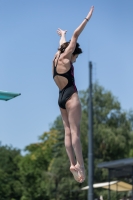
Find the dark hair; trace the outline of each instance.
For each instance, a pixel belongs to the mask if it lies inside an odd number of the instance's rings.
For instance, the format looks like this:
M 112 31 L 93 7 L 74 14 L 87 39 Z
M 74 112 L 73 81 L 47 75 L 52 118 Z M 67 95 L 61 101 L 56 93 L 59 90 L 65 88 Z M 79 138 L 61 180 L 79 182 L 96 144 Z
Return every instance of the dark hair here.
M 58 49 L 62 54 L 69 45 L 70 43 L 70 41 L 68 42 L 66 42 L 61 45 L 59 49 L 58 47 Z M 75 49 L 73 53 L 73 55 L 80 54 L 82 53 L 82 49 L 80 47 L 79 43 L 76 43 L 76 45 Z

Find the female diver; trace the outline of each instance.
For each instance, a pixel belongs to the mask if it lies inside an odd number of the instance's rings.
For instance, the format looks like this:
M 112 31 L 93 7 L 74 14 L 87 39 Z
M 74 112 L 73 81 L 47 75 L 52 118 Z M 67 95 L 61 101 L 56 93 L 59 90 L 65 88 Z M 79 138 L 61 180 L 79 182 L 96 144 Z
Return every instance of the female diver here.
M 86 17 L 79 26 L 74 32 L 70 41 L 66 43 L 65 37 L 66 31 L 59 29 L 57 31 L 61 38 L 60 39 L 60 46 L 56 54 L 55 55 L 53 62 L 53 78 L 55 82 L 59 89 L 59 95 L 58 104 L 60 108 L 62 118 L 65 131 L 65 146 L 70 162 L 70 170 L 72 173 L 76 181 L 80 183 L 84 181 L 85 179 L 85 171 L 81 145 L 80 136 L 80 132 L 81 110 L 81 106 L 74 78 L 74 70 L 73 63 L 76 62 L 78 55 L 82 53 L 80 46 L 77 42 L 79 36 L 85 27 L 87 23 L 91 17 L 94 9 L 93 5 Z

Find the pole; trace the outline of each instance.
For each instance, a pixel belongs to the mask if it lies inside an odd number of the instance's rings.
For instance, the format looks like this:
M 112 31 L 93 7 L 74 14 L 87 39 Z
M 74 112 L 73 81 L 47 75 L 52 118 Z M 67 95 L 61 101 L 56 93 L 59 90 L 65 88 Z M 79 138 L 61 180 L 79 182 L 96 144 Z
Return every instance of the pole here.
M 110 169 L 108 169 L 108 180 L 109 184 L 108 195 L 108 200 L 110 200 Z
M 132 167 L 132 200 L 133 200 L 133 165 Z
M 88 196 L 88 200 L 93 200 L 93 166 L 94 168 L 93 161 L 93 113 L 92 96 L 92 64 L 93 63 L 89 62 L 89 107 L 88 114 L 89 118 L 88 121 L 89 125 L 88 132 L 88 139 L 89 143 L 88 152 L 88 181 L 89 185 Z

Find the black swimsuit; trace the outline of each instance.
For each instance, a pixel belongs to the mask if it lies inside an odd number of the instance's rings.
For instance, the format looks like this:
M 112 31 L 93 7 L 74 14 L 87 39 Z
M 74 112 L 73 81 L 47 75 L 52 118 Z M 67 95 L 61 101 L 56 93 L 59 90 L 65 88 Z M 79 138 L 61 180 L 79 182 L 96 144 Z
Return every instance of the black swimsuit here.
M 62 109 L 66 109 L 65 105 L 67 101 L 72 95 L 73 93 L 77 92 L 77 89 L 75 84 L 74 73 L 74 68 L 72 64 L 73 63 L 70 63 L 71 65 L 70 69 L 65 73 L 61 74 L 57 73 L 56 69 L 58 62 L 57 60 L 57 63 L 55 67 L 54 66 L 54 70 L 53 79 L 56 75 L 65 77 L 68 81 L 67 85 L 61 90 L 59 90 L 59 96 L 58 103 L 59 107 L 64 108 Z

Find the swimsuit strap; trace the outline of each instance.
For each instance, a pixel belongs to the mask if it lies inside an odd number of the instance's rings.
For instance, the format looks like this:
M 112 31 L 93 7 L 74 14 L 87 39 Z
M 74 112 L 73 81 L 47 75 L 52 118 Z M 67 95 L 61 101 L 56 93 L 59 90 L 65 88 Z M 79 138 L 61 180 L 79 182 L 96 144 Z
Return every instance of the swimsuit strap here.
M 60 58 L 61 52 L 60 53 L 58 57 L 57 62 L 55 67 L 57 67 L 59 58 Z M 56 58 L 56 57 L 55 55 L 54 62 Z

